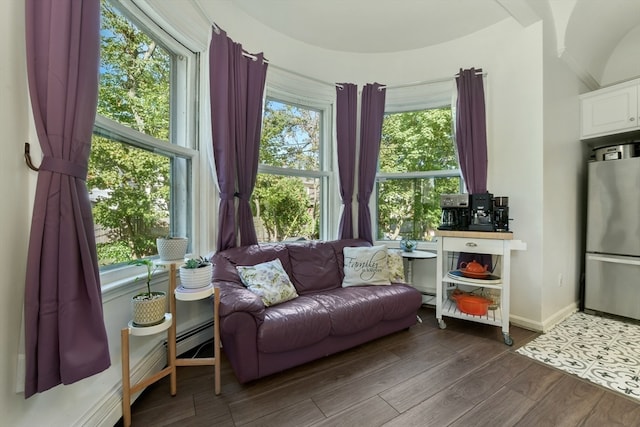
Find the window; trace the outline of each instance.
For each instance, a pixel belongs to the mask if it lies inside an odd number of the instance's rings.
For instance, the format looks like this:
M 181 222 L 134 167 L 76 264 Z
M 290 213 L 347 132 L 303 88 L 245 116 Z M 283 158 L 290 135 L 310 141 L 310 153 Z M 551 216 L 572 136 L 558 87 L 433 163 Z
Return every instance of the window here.
M 324 126 L 325 108 L 300 105 L 268 97 L 265 103 L 257 181 L 251 201 L 258 240 L 262 242 L 284 241 L 302 238 L 309 239 L 319 239 L 325 235 L 324 212 L 327 204 L 325 195 L 329 175 L 325 161 L 329 156 L 324 152 L 328 144 L 324 144 Z
M 462 183 L 452 136 L 452 116 L 450 107 L 389 114 L 384 117 L 378 172 L 376 179 L 377 203 L 377 240 L 397 240 L 403 238 L 427 241 L 432 240 L 434 232 L 440 222 L 440 194 L 457 193 L 461 191 Z
M 94 128 L 87 183 L 90 192 L 99 263 L 102 271 L 131 259 L 157 255 L 155 238 L 170 234 L 188 236 L 191 232 L 191 166 L 193 157 L 198 153 L 186 142 L 193 125 L 177 118 L 186 116 L 184 109 L 185 101 L 190 95 L 187 90 L 176 91 L 177 86 L 185 87 L 189 76 L 191 54 L 165 35 L 119 11 L 110 3 L 103 0 L 101 4 L 101 60 L 97 116 Z

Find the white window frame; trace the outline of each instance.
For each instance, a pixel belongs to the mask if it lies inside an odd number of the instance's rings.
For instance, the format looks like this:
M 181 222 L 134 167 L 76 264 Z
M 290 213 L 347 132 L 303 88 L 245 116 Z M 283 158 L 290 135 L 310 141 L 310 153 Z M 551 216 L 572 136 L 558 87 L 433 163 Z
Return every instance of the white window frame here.
M 321 207 L 320 212 L 319 239 L 324 240 L 330 239 L 331 234 L 330 230 L 333 223 L 330 212 L 334 212 L 333 204 L 329 195 L 334 193 L 335 181 L 332 169 L 333 160 L 332 139 L 332 125 L 333 121 L 331 104 L 274 89 L 267 87 L 266 94 L 266 99 L 320 112 L 321 114 L 319 153 L 319 170 L 309 170 L 275 167 L 262 164 L 258 165 L 258 173 L 292 177 L 320 179 L 320 199 Z
M 109 135 L 137 147 L 172 156 L 177 156 L 190 160 L 190 193 L 186 198 L 190 203 L 179 202 L 174 205 L 174 213 L 188 217 L 186 222 L 190 239 L 191 250 L 195 253 L 203 253 L 209 249 L 203 247 L 203 241 L 200 237 L 200 216 L 208 214 L 200 212 L 200 206 L 206 206 L 208 197 L 200 197 L 202 187 L 208 187 L 200 184 L 201 179 L 211 180 L 208 170 L 200 166 L 207 155 L 201 154 L 198 135 L 198 96 L 200 64 L 199 54 L 190 50 L 159 26 L 130 0 L 107 0 L 140 29 L 159 43 L 173 55 L 170 89 L 170 142 L 160 140 L 137 131 L 103 116 L 97 115 L 94 125 L 94 133 Z M 124 266 L 106 270 L 100 273 L 104 301 L 115 298 L 130 291 L 127 287 L 140 275 L 140 267 Z M 187 192 L 187 188 L 180 188 L 177 192 L 183 194 Z M 161 280 L 166 280 L 163 273 Z
M 455 169 L 427 171 L 421 171 L 402 173 L 384 173 L 377 170 L 372 194 L 378 194 L 378 183 L 393 179 L 424 179 L 439 178 L 458 177 L 460 181 L 459 193 L 464 190 L 464 183 L 461 169 Z M 415 103 L 386 110 L 384 114 L 395 114 L 436 109 L 449 107 L 453 109 L 452 104 L 443 104 L 441 105 L 431 102 L 425 103 Z M 378 236 L 379 229 L 378 220 L 378 201 L 377 197 L 371 197 L 369 205 L 372 216 L 372 230 L 374 236 Z M 421 245 L 425 245 L 430 249 L 435 249 L 436 247 L 434 242 L 421 241 Z M 377 243 L 384 244 L 389 244 L 390 240 L 376 240 Z

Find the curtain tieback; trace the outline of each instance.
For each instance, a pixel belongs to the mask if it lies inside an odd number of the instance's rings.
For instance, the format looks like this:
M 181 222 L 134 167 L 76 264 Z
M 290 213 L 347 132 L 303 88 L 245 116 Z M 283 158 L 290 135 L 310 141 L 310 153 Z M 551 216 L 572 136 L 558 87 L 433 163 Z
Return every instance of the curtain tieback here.
M 88 170 L 87 166 L 84 166 L 67 160 L 48 156 L 44 156 L 39 169 L 71 176 L 78 178 L 84 181 L 86 181 Z
M 366 192 L 357 195 L 357 201 L 360 202 L 368 202 L 370 198 L 371 194 L 370 192 Z
M 243 199 L 243 198 L 240 193 L 236 192 L 232 194 L 224 192 L 220 192 L 220 199 L 223 200 L 232 200 L 235 198 Z

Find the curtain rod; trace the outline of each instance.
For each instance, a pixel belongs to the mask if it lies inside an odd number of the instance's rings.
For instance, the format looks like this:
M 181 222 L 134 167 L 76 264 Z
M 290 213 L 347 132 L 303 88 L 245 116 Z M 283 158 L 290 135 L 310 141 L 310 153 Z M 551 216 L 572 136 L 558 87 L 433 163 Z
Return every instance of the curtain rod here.
M 270 63 L 265 57 L 264 61 L 270 65 L 270 67 L 313 81 L 326 85 L 343 89 L 343 85 L 338 83 L 332 83 L 296 72 Z M 397 85 L 384 85 L 379 87 L 378 90 L 389 89 L 394 89 L 431 84 L 442 83 L 450 80 L 452 78 L 444 78 L 406 83 Z M 243 55 L 256 61 L 256 56 L 243 50 Z M 220 28 L 212 19 L 211 22 L 215 32 L 219 34 Z M 475 74 L 486 77 L 487 73 L 480 70 Z M 196 3 L 202 15 L 205 15 L 204 11 L 200 6 L 198 2 Z M 460 75 L 457 72 L 454 77 Z
M 341 90 L 343 87 L 343 85 L 337 83 L 333 83 L 329 82 L 299 73 L 270 63 L 270 67 L 278 69 L 278 70 L 286 72 L 308 80 L 314 81 L 321 84 L 327 85 L 333 87 L 339 87 Z
M 432 84 L 441 83 L 449 81 L 453 78 L 448 76 L 448 78 L 444 78 L 429 80 L 419 81 L 402 84 L 395 85 L 381 86 L 378 90 L 387 89 L 394 89 L 410 87 L 417 86 Z M 484 77 L 488 76 L 486 72 L 476 72 L 476 75 L 481 75 Z M 454 77 L 459 76 L 458 72 Z

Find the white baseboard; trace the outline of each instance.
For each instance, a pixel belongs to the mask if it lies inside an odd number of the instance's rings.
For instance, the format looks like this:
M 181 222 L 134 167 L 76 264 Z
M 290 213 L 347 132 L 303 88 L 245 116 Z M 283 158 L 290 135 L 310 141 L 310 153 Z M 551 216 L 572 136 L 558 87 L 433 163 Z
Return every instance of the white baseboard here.
M 575 301 L 541 322 L 518 316 L 510 315 L 510 320 L 511 324 L 530 330 L 544 333 L 550 330 L 557 324 L 568 318 L 572 314 L 578 311 L 578 306 Z
M 122 416 L 122 384 L 118 382 L 112 386 L 102 399 L 90 408 L 81 419 L 77 420 L 73 425 L 77 427 L 88 426 L 113 427 Z M 160 342 L 138 363 L 130 368 L 131 376 L 131 383 L 134 384 L 163 369 L 167 364 L 166 342 Z M 213 339 L 213 321 L 207 321 L 177 336 L 176 354 L 181 354 L 204 343 Z M 132 395 L 132 404 L 142 392 Z

